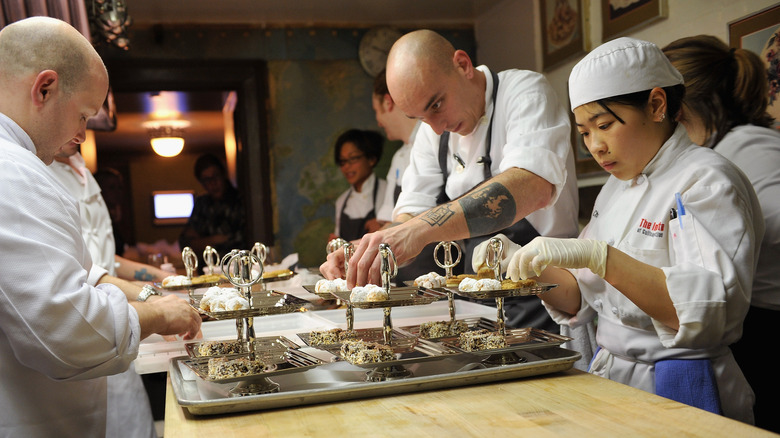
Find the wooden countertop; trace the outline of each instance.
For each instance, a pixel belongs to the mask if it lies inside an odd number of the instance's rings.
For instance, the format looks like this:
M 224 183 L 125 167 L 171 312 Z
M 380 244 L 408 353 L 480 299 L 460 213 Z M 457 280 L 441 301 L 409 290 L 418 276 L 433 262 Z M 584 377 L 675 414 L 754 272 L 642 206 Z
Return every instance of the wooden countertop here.
M 206 437 L 210 438 L 247 437 L 291 437 L 400 436 L 408 438 L 423 436 L 449 437 L 550 436 L 585 437 L 591 436 L 652 437 L 700 436 L 705 437 L 745 437 L 778 436 L 769 432 L 586 373 L 573 369 L 566 372 L 483 385 L 275 410 L 208 416 L 194 416 L 178 404 L 168 377 L 164 437 Z

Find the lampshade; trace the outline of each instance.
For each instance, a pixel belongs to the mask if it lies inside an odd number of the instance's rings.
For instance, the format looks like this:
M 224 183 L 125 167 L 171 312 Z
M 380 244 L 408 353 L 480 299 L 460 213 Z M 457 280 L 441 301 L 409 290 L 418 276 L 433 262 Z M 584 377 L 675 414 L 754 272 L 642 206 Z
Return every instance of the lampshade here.
M 159 155 L 165 157 L 172 157 L 178 155 L 182 151 L 184 144 L 184 139 L 180 137 L 159 137 L 150 139 L 153 150 Z
M 142 123 L 149 133 L 151 145 L 155 153 L 164 157 L 172 157 L 177 155 L 182 151 L 184 144 L 183 133 L 185 128 L 191 124 L 185 120 L 151 120 Z

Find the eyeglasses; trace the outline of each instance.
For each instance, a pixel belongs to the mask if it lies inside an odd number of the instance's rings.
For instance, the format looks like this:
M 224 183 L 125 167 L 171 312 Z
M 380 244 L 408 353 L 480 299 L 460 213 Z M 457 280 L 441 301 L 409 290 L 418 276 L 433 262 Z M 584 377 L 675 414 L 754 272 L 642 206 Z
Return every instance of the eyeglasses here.
M 365 157 L 365 155 L 356 155 L 358 156 L 354 156 L 344 159 L 339 159 L 337 162 L 340 168 L 348 164 L 350 165 L 355 163 Z

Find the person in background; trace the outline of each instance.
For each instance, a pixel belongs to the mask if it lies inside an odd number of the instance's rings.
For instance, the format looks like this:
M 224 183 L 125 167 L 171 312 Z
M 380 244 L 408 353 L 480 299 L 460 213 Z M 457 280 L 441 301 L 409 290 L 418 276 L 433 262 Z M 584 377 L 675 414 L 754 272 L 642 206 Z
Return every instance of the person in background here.
M 401 191 L 401 186 L 404 173 L 409 164 L 412 145 L 417 132 L 421 123 L 419 120 L 411 119 L 404 114 L 394 102 L 387 88 L 385 72 L 383 69 L 375 78 L 372 96 L 372 105 L 376 118 L 378 126 L 384 129 L 386 138 L 391 141 L 402 141 L 403 145 L 397 150 L 393 156 L 386 180 L 387 186 L 384 202 L 376 214 L 379 221 L 393 222 L 393 210 Z
M 61 148 L 48 168 L 71 196 L 78 201 L 80 215 L 82 234 L 94 264 L 104 269 L 111 275 L 128 280 L 145 281 L 160 281 L 172 274 L 156 267 L 135 262 L 116 255 L 111 217 L 101 194 L 101 190 L 78 151 L 79 147 L 78 143 L 69 143 Z M 150 402 L 140 376 L 136 372 L 132 363 L 127 371 L 108 377 L 108 418 L 106 436 L 156 437 Z
M 212 246 L 222 257 L 234 249 L 250 249 L 251 245 L 246 242 L 246 214 L 240 194 L 228 179 L 225 167 L 221 161 L 213 154 L 204 154 L 197 159 L 194 168 L 194 174 L 207 193 L 197 197 L 190 217 L 179 238 L 179 243 L 181 248 L 189 246 L 198 255 L 202 254 L 206 246 Z
M 335 230 L 331 238 L 339 237 L 348 241 L 353 241 L 359 239 L 367 232 L 376 231 L 385 224 L 377 220 L 377 211 L 384 202 L 386 190 L 386 180 L 377 177 L 373 170 L 381 157 L 384 139 L 378 132 L 366 130 L 351 129 L 343 133 L 337 138 L 334 149 L 334 159 L 350 186 L 347 190 L 338 197 L 335 204 Z
M 372 106 L 375 112 L 377 124 L 385 130 L 386 137 L 392 141 L 403 141 L 404 143 L 393 156 L 390 168 L 387 175 L 387 190 L 385 196 L 385 201 L 377 213 L 378 220 L 386 223 L 385 227 L 393 224 L 393 211 L 401 193 L 403 176 L 409 164 L 412 146 L 415 137 L 422 122 L 408 117 L 395 103 L 389 93 L 387 86 L 385 69 L 375 77 L 372 99 Z M 419 276 L 441 269 L 435 263 L 433 254 L 436 242 L 425 247 L 413 261 L 399 268 L 395 281 L 398 285 L 405 281 L 412 281 Z M 462 272 L 462 266 L 457 266 L 455 272 Z
M 768 97 L 767 72 L 759 56 L 745 49 L 731 49 L 718 38 L 706 34 L 676 40 L 663 48 L 664 53 L 684 77 L 686 90 L 681 121 L 693 143 L 713 149 L 737 165 L 749 178 L 757 194 L 763 213 L 765 232 L 753 281 L 751 304 L 743 325 L 742 338 L 730 347 L 757 397 L 754 410 L 756 426 L 780 433 L 780 418 L 777 414 L 776 396 L 780 391 L 780 380 L 774 377 L 776 365 L 767 358 L 767 335 L 774 332 L 780 313 L 780 277 L 777 272 L 780 261 L 780 132 L 770 128 L 774 119 L 767 113 Z
M 120 225 L 124 219 L 123 206 L 123 202 L 125 194 L 124 189 L 124 179 L 122 175 L 118 170 L 108 167 L 101 167 L 92 175 L 100 188 L 102 197 L 106 205 L 112 223 L 116 254 L 120 256 L 124 256 L 127 244 L 127 238 L 123 233 Z
M 570 101 L 577 128 L 594 159 L 611 174 L 595 201 L 592 217 L 578 239 L 537 238 L 525 246 L 513 245 L 507 271 L 513 281 L 538 276 L 538 280 L 559 286 L 539 296 L 557 323 L 575 326 L 598 318 L 597 340 L 599 348 L 591 364 L 591 373 L 747 423 L 753 423 L 753 394 L 728 346 L 739 339 L 750 302 L 752 281 L 764 228 L 760 205 L 750 182 L 734 164 L 709 149 L 697 147 L 689 140 L 685 128 L 676 122 L 685 92 L 683 78 L 655 44 L 630 38 L 617 38 L 593 50 L 574 67 L 569 78 Z
M 188 302 L 172 295 L 162 297 L 149 285 L 142 287 L 106 274 L 105 269 L 93 264 L 81 231 L 78 205 L 47 168 L 61 148 L 84 142 L 87 119 L 97 114 L 108 93 L 108 74 L 99 55 L 83 35 L 65 22 L 47 17 L 34 17 L 12 23 L 0 30 L 0 219 L 0 263 L 6 267 L 0 279 L 0 421 L 0 436 L 102 436 L 106 435 L 106 376 L 123 372 L 137 356 L 140 340 L 154 333 L 192 338 L 199 333 L 201 318 Z
M 357 247 L 349 265 L 348 285 L 352 286 L 380 282 L 378 244 L 388 243 L 401 267 L 418 255 L 427 244 L 481 236 L 511 227 L 510 233 L 519 241 L 526 242 L 539 234 L 560 237 L 577 236 L 578 199 L 569 117 L 546 79 L 538 73 L 519 70 L 493 72 L 485 66 L 475 67 L 466 52 L 454 48 L 444 37 L 430 30 L 418 30 L 402 36 L 393 46 L 388 57 L 386 79 L 393 101 L 406 116 L 423 121 L 412 147 L 410 164 L 404 175 L 403 188 L 394 211 L 394 221 L 403 223 L 365 236 Z M 514 327 L 535 327 L 558 332 L 558 328 L 536 298 L 520 297 L 506 301 L 507 325 Z M 333 251 L 320 270 L 328 279 L 343 276 L 343 251 Z M 477 240 L 469 240 L 462 259 L 467 260 Z
M 159 282 L 172 273 L 150 265 L 141 263 L 127 259 L 116 254 L 116 249 L 111 216 L 101 193 L 101 188 L 89 170 L 78 150 L 78 144 L 72 144 L 62 148 L 54 157 L 54 162 L 48 167 L 58 180 L 79 203 L 83 237 L 87 244 L 94 263 L 107 270 L 109 274 L 126 280 L 151 282 L 155 281 Z

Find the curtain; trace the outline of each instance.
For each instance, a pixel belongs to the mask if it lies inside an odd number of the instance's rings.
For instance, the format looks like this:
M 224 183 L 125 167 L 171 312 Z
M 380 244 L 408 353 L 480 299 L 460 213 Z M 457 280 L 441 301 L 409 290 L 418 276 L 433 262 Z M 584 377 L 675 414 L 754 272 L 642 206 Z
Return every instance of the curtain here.
M 89 40 L 91 40 L 85 0 L 0 0 L 0 27 L 4 27 L 7 24 L 32 16 L 47 16 L 57 18 L 69 23 L 78 30 Z

